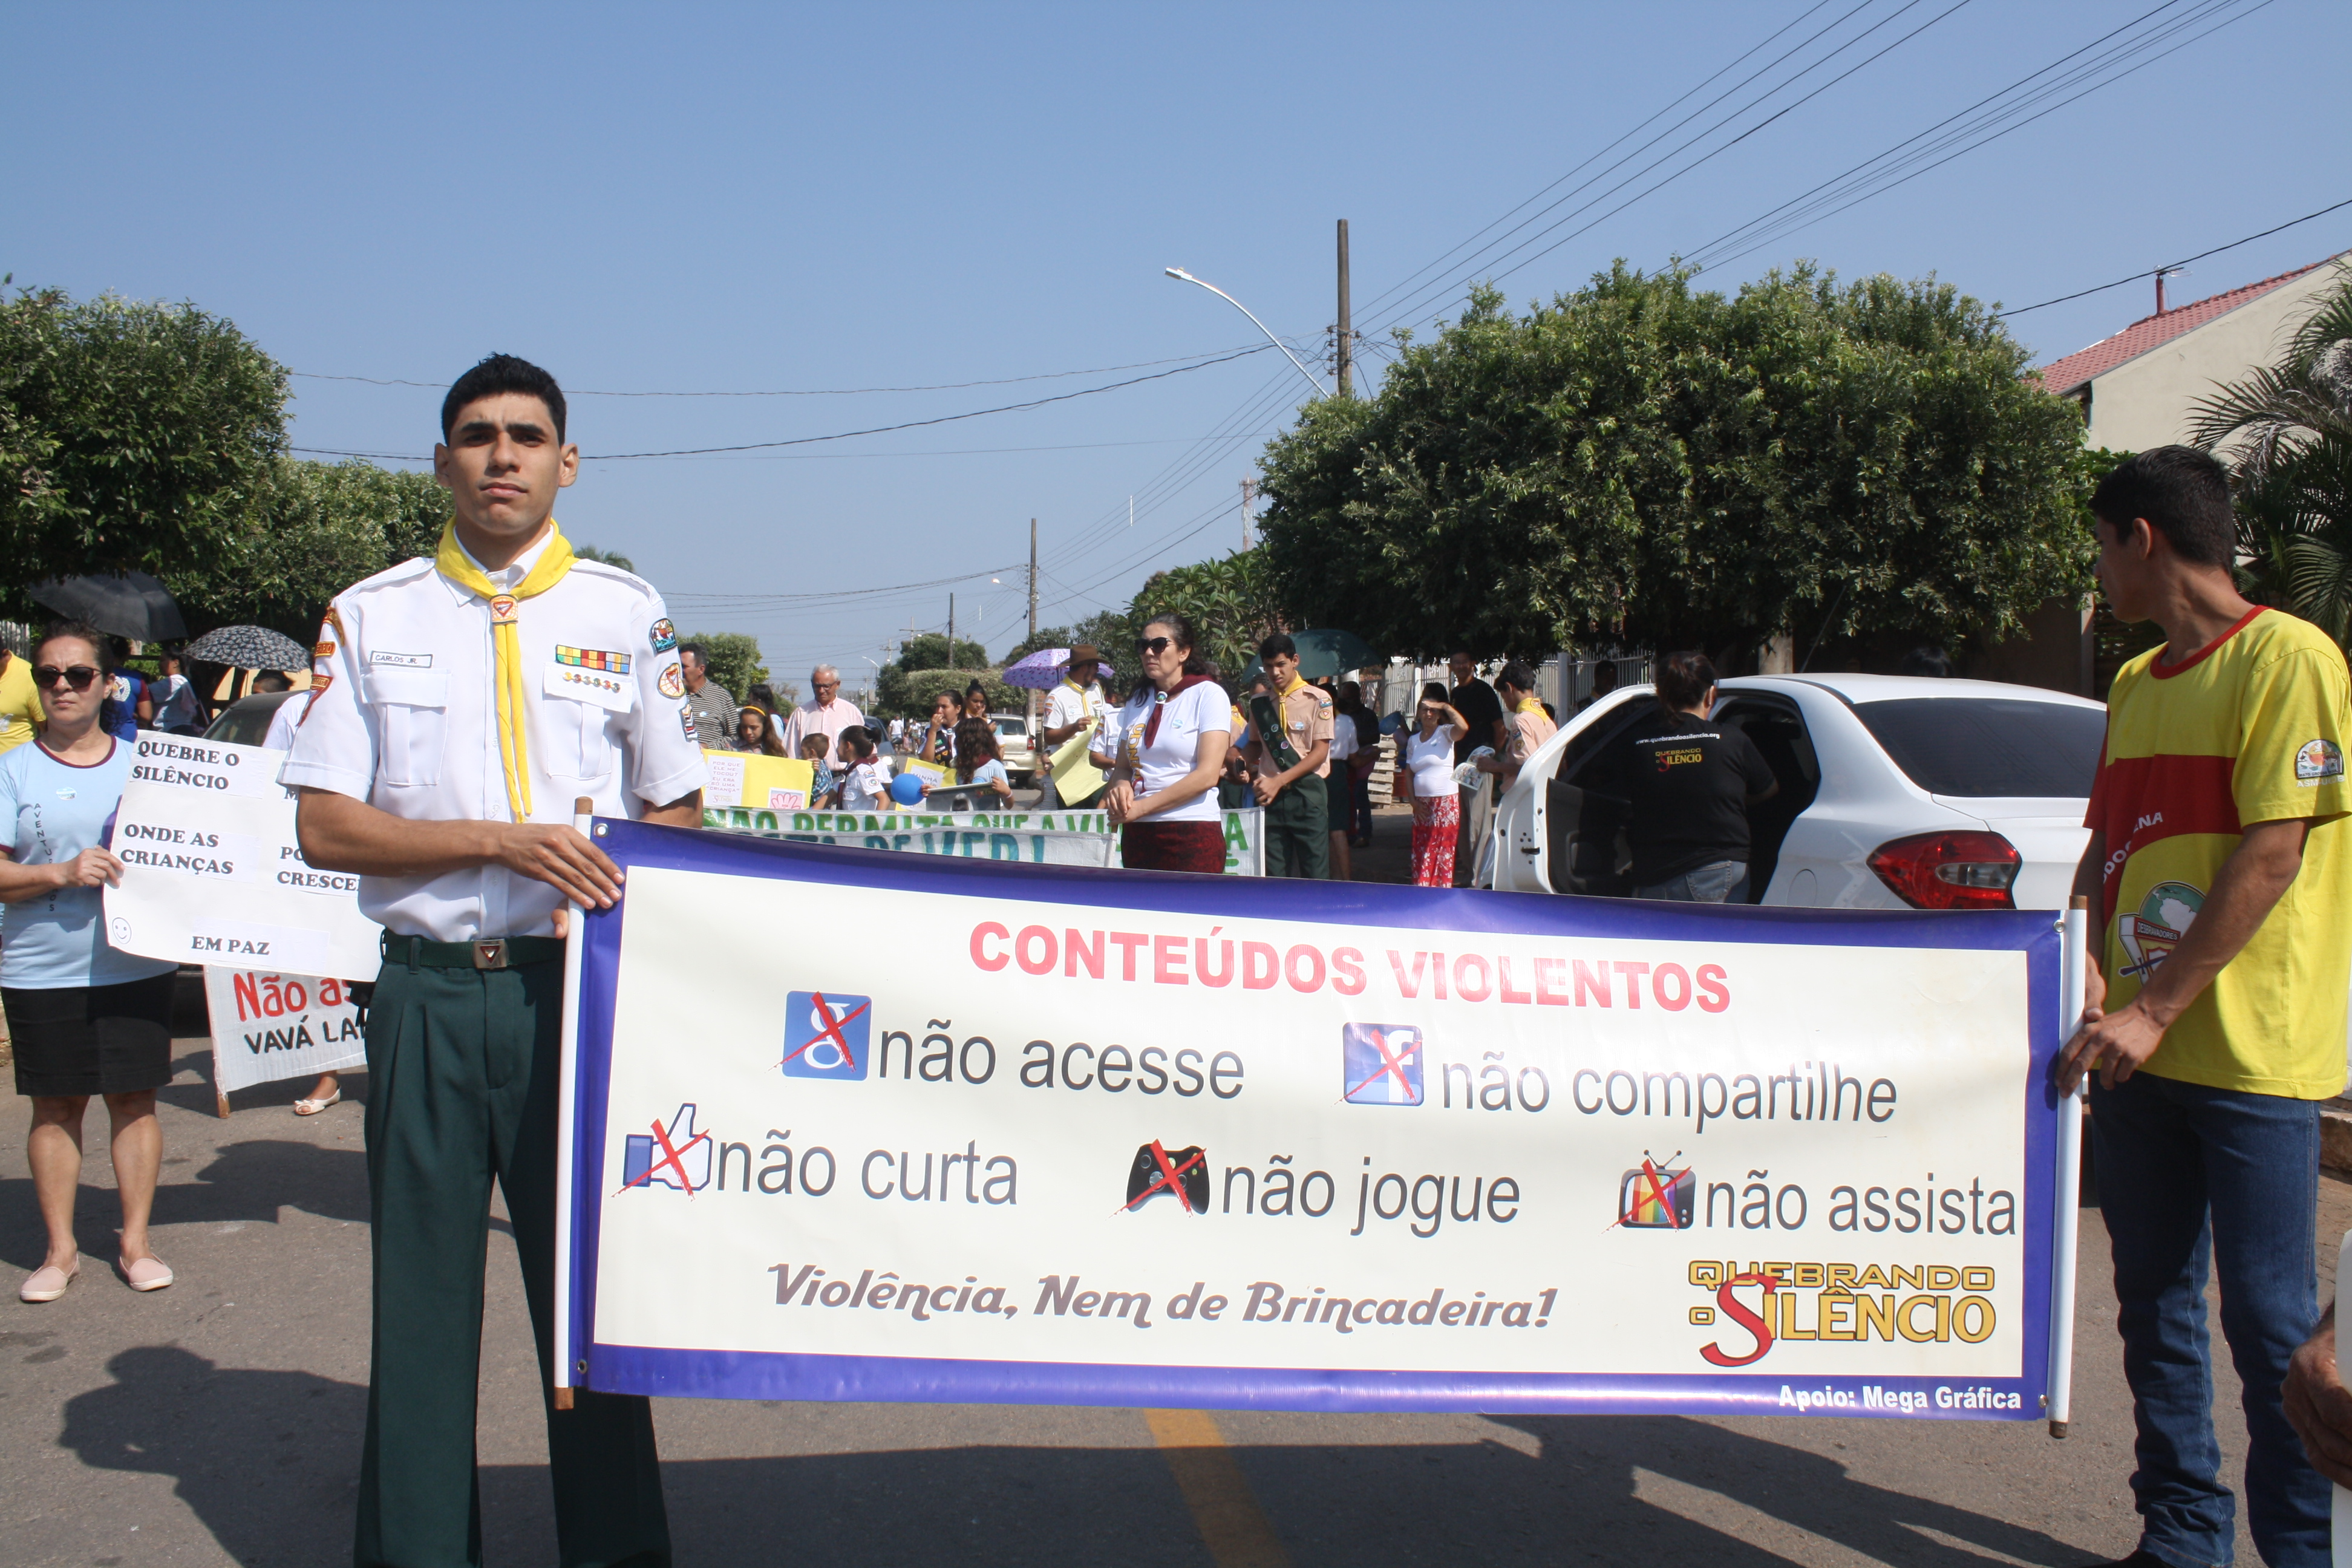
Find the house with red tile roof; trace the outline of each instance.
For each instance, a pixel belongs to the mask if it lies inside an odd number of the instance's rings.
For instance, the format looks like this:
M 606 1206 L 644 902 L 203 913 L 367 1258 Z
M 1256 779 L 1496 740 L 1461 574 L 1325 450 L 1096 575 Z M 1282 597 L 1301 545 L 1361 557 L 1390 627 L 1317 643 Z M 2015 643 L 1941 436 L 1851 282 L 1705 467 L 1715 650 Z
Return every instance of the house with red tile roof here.
M 2347 276 L 2348 252 L 2180 306 L 2165 308 L 2160 282 L 2158 310 L 2107 338 L 2043 366 L 2035 373 L 2051 392 L 2077 402 L 2084 413 L 2086 444 L 2116 451 L 2136 451 L 2187 440 L 2192 408 L 2221 385 L 2272 362 L 2321 295 Z

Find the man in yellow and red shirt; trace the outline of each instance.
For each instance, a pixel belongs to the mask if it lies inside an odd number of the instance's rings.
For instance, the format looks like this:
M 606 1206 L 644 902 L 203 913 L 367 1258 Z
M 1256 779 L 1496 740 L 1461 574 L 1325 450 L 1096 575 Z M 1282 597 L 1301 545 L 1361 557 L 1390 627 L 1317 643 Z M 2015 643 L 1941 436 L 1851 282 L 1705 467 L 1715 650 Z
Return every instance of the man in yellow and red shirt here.
M 2144 1533 L 2128 1563 L 2190 1566 L 2231 1561 L 2235 1515 L 2213 1431 L 2204 1286 L 2209 1267 L 2219 1272 L 2223 1328 L 2246 1393 L 2248 1525 L 2266 1563 L 2329 1563 L 2330 1491 L 2287 1421 L 2281 1392 L 2291 1357 L 2316 1323 L 2315 1241 L 2319 1103 L 2345 1087 L 2347 988 L 2352 988 L 2352 842 L 2344 752 L 2352 725 L 2345 658 L 2333 641 L 2305 621 L 2245 602 L 2230 575 L 2238 537 L 2224 470 L 2208 453 L 2168 446 L 2118 465 L 2094 494 L 2102 588 L 2119 619 L 2158 624 L 2167 643 L 2125 666 L 2111 692 L 2106 747 L 2087 816 L 2092 836 L 2075 883 L 2105 921 L 2084 1026 L 2060 1058 L 2062 1087 L 2095 1070 L 2092 1131 L 2137 1430 L 2133 1488 Z

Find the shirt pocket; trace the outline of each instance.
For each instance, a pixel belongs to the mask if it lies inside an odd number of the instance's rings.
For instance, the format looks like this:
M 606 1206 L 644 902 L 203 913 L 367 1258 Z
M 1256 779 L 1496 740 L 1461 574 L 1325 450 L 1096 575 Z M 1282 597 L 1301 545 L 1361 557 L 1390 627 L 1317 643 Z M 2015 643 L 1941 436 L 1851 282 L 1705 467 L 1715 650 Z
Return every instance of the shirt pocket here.
M 435 786 L 439 784 L 446 742 L 448 676 L 419 670 L 373 669 L 365 679 L 369 703 L 378 710 L 382 726 L 382 749 L 378 774 L 384 784 L 398 787 Z
M 558 699 L 539 703 L 539 711 L 543 715 L 549 750 L 542 765 L 549 776 L 585 782 L 602 780 L 613 772 L 614 751 L 609 732 L 612 715 L 596 702 L 573 699 Z

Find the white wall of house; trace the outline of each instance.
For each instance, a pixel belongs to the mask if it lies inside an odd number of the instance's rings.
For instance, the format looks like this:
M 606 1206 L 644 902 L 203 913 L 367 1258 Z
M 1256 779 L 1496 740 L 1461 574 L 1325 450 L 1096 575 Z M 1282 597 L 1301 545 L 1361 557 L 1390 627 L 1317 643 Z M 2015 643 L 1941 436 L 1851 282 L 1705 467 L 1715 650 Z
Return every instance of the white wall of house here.
M 2086 439 L 2090 447 L 2133 452 L 2188 440 L 2193 405 L 2221 386 L 2273 362 L 2297 326 L 2309 315 L 2318 297 L 2338 285 L 2352 268 L 2341 260 L 2313 271 L 2097 377 L 2091 383 Z

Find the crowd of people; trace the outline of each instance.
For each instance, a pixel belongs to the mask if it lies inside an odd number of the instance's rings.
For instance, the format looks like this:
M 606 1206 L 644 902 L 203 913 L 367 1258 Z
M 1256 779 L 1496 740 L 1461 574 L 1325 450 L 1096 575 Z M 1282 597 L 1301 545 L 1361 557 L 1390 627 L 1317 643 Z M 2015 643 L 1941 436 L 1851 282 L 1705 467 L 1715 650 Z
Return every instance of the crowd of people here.
M 939 695 L 927 720 L 871 723 L 820 665 L 800 706 L 756 689 L 739 706 L 639 578 L 572 554 L 551 512 L 578 467 L 554 378 L 523 361 L 495 355 L 462 376 L 444 402 L 436 467 L 456 506 L 435 558 L 399 565 L 338 595 L 284 771 L 310 864 L 359 876 L 362 910 L 385 929 L 368 1022 L 374 1336 L 354 1555 L 362 1563 L 467 1561 L 477 1529 L 472 1460 L 484 1236 L 494 1180 L 512 1218 L 541 1358 L 549 1354 L 562 910 L 619 901 L 619 868 L 570 822 L 576 794 L 604 815 L 695 826 L 711 749 L 806 758 L 821 798 L 857 811 L 904 802 L 898 772 L 921 764 L 925 787 L 1000 805 L 1016 798 L 983 686 Z M 2158 623 L 2168 639 L 2118 676 L 2076 889 L 2101 918 L 2083 1026 L 2054 1067 L 2061 1093 L 2084 1079 L 2135 1424 L 2140 1565 L 2228 1562 L 2236 1523 L 2214 1436 L 2204 1282 L 2219 1270 L 2221 1324 L 2245 1387 L 2250 1527 L 2267 1563 L 2326 1562 L 2330 1480 L 2352 1484 L 2352 1399 L 2336 1376 L 2335 1321 L 2316 1298 L 2317 1103 L 2343 1089 L 2352 854 L 2344 847 L 2352 699 L 2343 655 L 2324 632 L 2241 599 L 2229 572 L 2237 540 L 2226 476 L 2209 455 L 2171 447 L 2120 464 L 2093 495 L 2102 587 L 2120 617 Z M 175 658 L 139 680 L 100 631 L 62 621 L 0 661 L 0 984 L 46 1248 L 20 1299 L 55 1302 L 83 1272 L 74 1218 L 89 1100 L 104 1101 L 121 1215 L 115 1264 L 134 1292 L 173 1284 L 147 1232 L 163 1152 L 155 1091 L 169 1080 L 173 966 L 112 948 L 100 899 L 124 869 L 106 842 L 142 724 L 184 731 L 204 715 Z M 1108 816 L 1130 869 L 1222 873 L 1227 807 L 1261 806 L 1269 875 L 1327 879 L 1367 842 L 1382 724 L 1355 683 L 1305 680 L 1292 637 L 1267 636 L 1245 689 L 1228 689 L 1183 615 L 1160 614 L 1141 628 L 1133 685 L 1115 698 L 1099 649 L 1076 647 L 1038 737 L 1045 800 Z M 1661 658 L 1654 695 L 1590 772 L 1590 788 L 1622 804 L 1636 897 L 1695 903 L 1746 898 L 1748 808 L 1778 784 L 1738 728 L 1714 722 L 1717 672 L 1699 652 Z M 1528 665 L 1506 661 L 1489 684 L 1461 651 L 1397 732 L 1396 798 L 1411 803 L 1412 880 L 1440 889 L 1464 881 L 1496 804 L 1558 731 Z M 547 702 L 518 672 L 553 653 L 556 628 L 630 653 L 639 687 L 604 774 L 579 780 L 580 756 L 535 755 L 531 731 L 478 702 L 435 732 L 430 767 L 384 741 L 362 670 L 374 649 L 434 647 L 454 684 Z M 567 1560 L 668 1562 L 668 1535 L 648 1402 L 584 1390 L 548 1404 L 557 1525 Z M 2118 914 L 2154 888 L 2188 887 L 2201 902 L 2159 968 L 2120 948 Z

